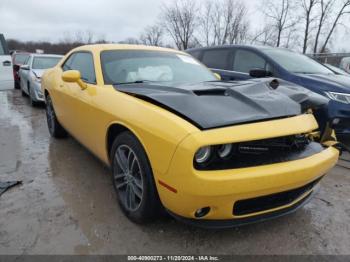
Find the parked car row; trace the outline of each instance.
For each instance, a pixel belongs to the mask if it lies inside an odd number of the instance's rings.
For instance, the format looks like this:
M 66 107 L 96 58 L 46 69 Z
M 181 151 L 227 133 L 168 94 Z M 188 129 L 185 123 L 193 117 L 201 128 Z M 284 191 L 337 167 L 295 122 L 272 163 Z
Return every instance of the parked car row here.
M 44 98 L 41 92 L 41 77 L 45 70 L 55 66 L 63 56 L 59 55 L 39 54 L 34 54 L 24 51 L 13 51 L 11 56 L 3 34 L 0 34 L 0 90 L 4 90 L 16 88 L 21 89 L 23 96 L 29 96 L 32 107 L 36 105 L 44 102 Z
M 61 60 L 62 56 L 60 55 L 38 54 L 29 54 L 25 62 L 21 65 L 18 73 L 19 77 L 19 85 L 23 95 L 29 97 L 31 105 L 35 106 L 39 103 L 44 103 L 44 98 L 43 94 L 41 91 L 41 78 L 45 70 L 53 67 Z
M 215 72 L 219 74 L 224 81 L 248 80 L 253 78 L 270 77 L 282 79 L 303 87 L 330 99 L 325 118 L 322 113 L 318 116 L 323 127 L 329 123 L 331 127 L 335 128 L 338 134 L 350 134 L 350 77 L 345 74 L 340 75 L 323 65 L 304 55 L 293 52 L 287 49 L 267 47 L 230 45 L 232 46 L 212 47 L 187 50 L 187 52 L 195 57 Z

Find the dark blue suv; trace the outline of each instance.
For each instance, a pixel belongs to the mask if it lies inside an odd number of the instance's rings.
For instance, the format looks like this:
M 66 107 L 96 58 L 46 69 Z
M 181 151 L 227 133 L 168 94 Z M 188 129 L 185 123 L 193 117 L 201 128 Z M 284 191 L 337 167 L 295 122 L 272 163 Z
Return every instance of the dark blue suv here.
M 328 107 L 328 121 L 336 130 L 337 134 L 350 134 L 350 77 L 336 74 L 328 68 L 308 57 L 291 51 L 287 49 L 269 47 L 247 46 L 232 45 L 226 46 L 191 49 L 186 51 L 206 65 L 215 72 L 221 75 L 222 80 L 226 81 L 245 80 L 258 77 L 276 77 L 302 86 L 310 90 L 320 94 L 330 99 Z

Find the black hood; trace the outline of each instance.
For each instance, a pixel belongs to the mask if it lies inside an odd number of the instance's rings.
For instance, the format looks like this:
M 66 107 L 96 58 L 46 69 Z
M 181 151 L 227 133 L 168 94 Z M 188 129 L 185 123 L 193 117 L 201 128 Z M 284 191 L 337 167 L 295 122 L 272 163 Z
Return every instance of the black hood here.
M 280 80 L 277 89 L 273 89 L 270 84 L 273 79 L 259 79 L 250 81 L 238 82 L 208 82 L 175 86 L 170 87 L 165 85 L 150 83 L 118 85 L 114 87 L 119 91 L 124 92 L 157 105 L 170 111 L 185 119 L 201 129 L 208 129 L 246 123 L 286 117 L 298 115 L 306 108 L 318 107 L 328 103 L 328 100 L 301 87 L 295 85 L 291 83 Z

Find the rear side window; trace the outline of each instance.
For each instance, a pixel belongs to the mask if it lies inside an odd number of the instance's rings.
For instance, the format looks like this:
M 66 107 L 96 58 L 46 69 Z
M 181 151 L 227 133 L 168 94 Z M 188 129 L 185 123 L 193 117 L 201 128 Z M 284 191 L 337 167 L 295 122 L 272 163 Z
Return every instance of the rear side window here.
M 66 60 L 66 61 L 63 66 L 63 71 L 72 70 L 76 70 L 80 71 L 82 80 L 89 83 L 96 83 L 96 79 L 94 66 L 92 54 L 87 52 L 78 52 L 73 54 Z
M 207 50 L 203 52 L 202 62 L 210 68 L 217 69 L 227 69 L 228 61 L 230 53 L 231 52 L 230 49 L 214 49 L 212 50 Z
M 266 60 L 261 57 L 253 52 L 245 50 L 237 50 L 235 54 L 233 66 L 233 70 L 239 72 L 248 73 L 252 69 L 266 69 Z

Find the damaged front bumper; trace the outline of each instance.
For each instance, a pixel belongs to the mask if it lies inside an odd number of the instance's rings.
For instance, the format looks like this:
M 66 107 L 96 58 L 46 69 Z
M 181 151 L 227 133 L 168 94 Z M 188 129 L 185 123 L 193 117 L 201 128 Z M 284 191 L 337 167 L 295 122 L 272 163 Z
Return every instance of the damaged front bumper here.
M 223 227 L 243 224 L 281 215 L 292 211 L 299 207 L 311 197 L 314 187 L 322 176 L 337 163 L 339 152 L 335 147 L 325 147 L 315 154 L 290 161 L 271 163 L 263 165 L 229 169 L 204 171 L 194 168 L 193 157 L 197 149 L 204 145 L 234 143 L 280 137 L 299 134 L 310 134 L 317 129 L 317 123 L 311 114 L 297 116 L 283 119 L 210 130 L 189 135 L 178 147 L 175 153 L 167 174 L 157 176 L 157 186 L 160 198 L 164 206 L 173 215 L 182 220 L 200 225 L 219 227 L 220 223 Z M 198 217 L 198 212 L 205 209 L 205 214 Z M 252 154 L 252 158 L 259 158 Z

